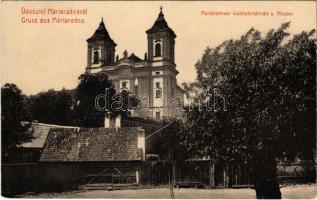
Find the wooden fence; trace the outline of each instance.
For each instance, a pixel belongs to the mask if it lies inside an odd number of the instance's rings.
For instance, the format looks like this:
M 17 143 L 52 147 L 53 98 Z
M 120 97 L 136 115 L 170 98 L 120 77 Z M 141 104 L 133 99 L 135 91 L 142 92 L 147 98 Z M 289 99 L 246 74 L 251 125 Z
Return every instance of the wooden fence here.
M 291 163 L 282 163 L 278 164 L 277 168 L 278 170 L 278 176 L 280 183 L 286 183 L 284 184 L 293 183 L 300 183 L 315 182 L 316 180 L 316 168 L 314 162 L 310 161 L 303 161 L 305 162 Z
M 85 184 L 84 178 L 92 174 L 96 174 L 108 167 L 115 167 L 126 173 L 131 173 L 136 171 L 140 172 L 141 176 L 140 184 L 144 185 L 157 186 L 163 185 L 168 186 L 173 177 L 173 166 L 168 162 L 163 161 L 145 162 L 132 162 L 109 163 L 103 162 L 89 162 L 85 163 L 75 162 L 49 163 L 35 163 L 13 164 L 2 164 L 2 195 L 8 197 L 27 192 L 32 192 L 45 191 L 48 189 L 54 190 L 57 188 L 60 190 L 74 189 L 81 184 Z M 175 177 L 175 181 L 182 182 L 201 182 L 212 187 L 216 187 L 220 185 L 226 185 L 224 179 L 224 170 L 220 167 L 216 165 L 215 170 L 211 170 L 211 163 L 207 162 L 195 162 L 177 166 L 176 164 Z M 291 163 L 277 166 L 279 178 L 281 183 L 304 183 L 316 181 L 316 172 L 314 162 L 309 163 Z M 245 166 L 232 167 L 230 181 L 232 187 L 238 187 L 249 184 L 246 167 Z M 219 181 L 217 178 L 217 169 L 219 172 Z
M 2 195 L 8 197 L 28 192 L 61 191 L 77 189 L 79 185 L 87 184 L 87 177 L 96 175 L 108 168 L 116 168 L 128 175 L 133 173 L 136 174 L 136 171 L 140 171 L 143 169 L 142 162 L 138 161 L 133 161 L 129 162 L 63 162 L 41 163 L 19 164 L 2 164 Z
M 1 183 L 2 183 L 1 187 L 2 195 L 5 196 L 9 196 L 26 192 L 34 191 L 35 192 L 37 191 L 38 173 L 38 164 L 36 163 L 27 163 L 25 164 L 2 164 L 1 175 L 2 180 Z

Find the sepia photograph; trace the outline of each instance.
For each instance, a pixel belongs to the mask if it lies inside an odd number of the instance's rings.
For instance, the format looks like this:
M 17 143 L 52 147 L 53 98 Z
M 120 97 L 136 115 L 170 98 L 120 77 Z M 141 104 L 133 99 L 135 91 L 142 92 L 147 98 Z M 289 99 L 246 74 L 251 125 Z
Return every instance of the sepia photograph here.
M 25 1 L 5 0 L 0 3 L 1 13 L 0 17 L 1 115 L 1 195 L 5 198 L 52 198 L 167 199 L 317 199 L 316 168 L 316 1 L 44 1 Z

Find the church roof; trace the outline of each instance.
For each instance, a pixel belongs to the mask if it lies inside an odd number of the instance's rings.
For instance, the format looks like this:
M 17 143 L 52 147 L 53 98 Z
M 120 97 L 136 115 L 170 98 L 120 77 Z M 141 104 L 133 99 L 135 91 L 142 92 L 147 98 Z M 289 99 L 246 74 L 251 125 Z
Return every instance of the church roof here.
M 150 29 L 146 31 L 147 34 L 152 33 L 159 31 L 165 31 L 169 32 L 174 36 L 172 37 L 176 37 L 176 36 L 174 32 L 168 25 L 164 17 L 164 15 L 162 11 L 162 7 L 161 6 L 160 12 L 158 16 L 158 17 L 153 25 Z
M 99 26 L 96 30 L 94 34 L 88 39 L 87 38 L 87 42 L 92 42 L 96 40 L 100 40 L 109 41 L 115 45 L 117 45 L 111 38 L 107 30 L 106 29 L 105 25 L 103 21 L 104 20 L 102 20 L 99 25 Z
M 142 61 L 142 59 L 135 55 L 134 54 L 133 52 L 128 58 L 130 60 L 134 62 L 138 62 Z

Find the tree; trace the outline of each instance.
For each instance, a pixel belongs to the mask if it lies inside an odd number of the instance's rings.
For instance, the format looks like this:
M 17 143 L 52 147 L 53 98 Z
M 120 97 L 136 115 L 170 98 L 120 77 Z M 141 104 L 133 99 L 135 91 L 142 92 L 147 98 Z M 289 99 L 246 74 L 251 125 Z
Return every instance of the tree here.
M 111 81 L 109 80 L 107 75 L 103 74 L 92 74 L 84 73 L 79 78 L 80 82 L 76 88 L 75 101 L 75 119 L 76 117 L 75 123 L 77 126 L 88 127 L 103 127 L 104 123 L 105 113 L 109 112 L 111 108 L 112 98 L 115 94 L 115 90 L 113 85 Z M 97 109 L 96 104 L 96 98 L 98 95 L 102 95 L 106 98 L 101 99 L 104 101 L 98 101 L 100 107 L 105 108 L 109 108 L 108 110 L 104 109 L 104 110 Z
M 31 124 L 26 122 L 29 121 L 30 117 L 25 104 L 27 98 L 16 85 L 7 83 L 1 88 L 1 105 L 2 109 L 1 122 L 2 129 L 1 130 L 2 159 L 2 161 L 7 162 L 9 158 L 11 152 L 19 145 L 25 142 L 31 141 L 33 137 L 31 129 Z
M 316 109 L 315 105 L 316 45 L 313 38 L 315 31 L 303 32 L 295 36 L 289 41 L 284 40 L 290 35 L 286 31 L 290 23 L 285 23 L 278 29 L 269 31 L 265 37 L 261 37 L 260 32 L 252 28 L 238 40 L 229 40 L 214 49 L 207 48 L 200 61 L 196 63 L 197 81 L 185 86 L 189 94 L 201 94 L 195 97 L 193 109 L 189 110 L 183 130 L 183 140 L 187 144 L 187 148 L 197 156 L 208 156 L 218 160 L 230 163 L 248 162 L 251 179 L 255 187 L 257 198 L 281 198 L 277 177 L 276 165 L 277 159 L 312 158 L 315 147 L 315 119 Z M 208 98 L 214 89 L 219 92 L 225 99 L 228 104 L 227 112 L 216 110 L 212 112 L 206 108 L 206 104 L 213 104 L 217 107 L 221 106 L 223 99 Z
M 31 96 L 29 102 L 32 115 L 32 119 L 38 121 L 38 122 L 54 124 L 63 125 L 72 125 L 72 119 L 74 102 L 72 96 L 63 89 L 62 91 L 47 90 L 47 92 L 43 92 L 33 96 Z
M 171 118 L 173 119 L 167 119 L 163 120 L 163 124 L 164 124 L 160 130 L 156 133 L 153 136 L 158 143 L 156 144 L 158 153 L 160 155 L 160 159 L 165 160 L 176 162 L 182 162 L 188 158 L 186 150 L 186 147 L 182 145 L 181 129 L 181 125 L 184 123 L 180 120 Z
M 156 144 L 152 142 L 156 140 L 157 152 L 160 156 L 160 159 L 167 161 L 171 164 L 171 170 L 172 171 L 168 172 L 169 180 L 170 194 L 171 198 L 174 198 L 174 194 L 173 189 L 175 185 L 176 179 L 176 166 L 179 165 L 179 166 L 183 165 L 185 161 L 189 158 L 187 153 L 186 148 L 182 143 L 181 131 L 181 127 L 182 121 L 178 119 L 165 119 L 163 122 L 164 126 L 156 132 L 152 133 L 154 135 L 150 135 L 150 137 L 155 137 L 152 140 L 151 145 Z
M 128 117 L 132 109 L 136 109 L 138 106 L 140 102 L 140 100 L 137 95 L 125 90 L 122 90 L 120 93 L 116 94 L 116 98 L 114 98 L 118 100 L 118 102 L 116 106 L 113 106 L 118 108 L 114 110 L 112 109 L 114 115 L 119 115 L 119 114 L 123 117 Z

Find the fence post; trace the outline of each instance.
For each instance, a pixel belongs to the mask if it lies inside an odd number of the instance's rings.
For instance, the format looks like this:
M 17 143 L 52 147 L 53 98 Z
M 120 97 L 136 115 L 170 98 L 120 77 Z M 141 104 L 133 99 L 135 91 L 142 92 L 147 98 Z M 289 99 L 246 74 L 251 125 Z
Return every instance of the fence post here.
M 209 184 L 210 188 L 214 188 L 215 186 L 215 166 L 214 162 L 210 161 L 209 162 Z

